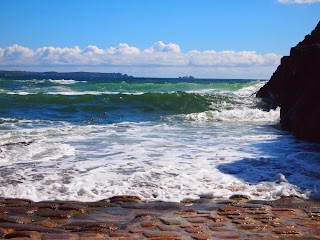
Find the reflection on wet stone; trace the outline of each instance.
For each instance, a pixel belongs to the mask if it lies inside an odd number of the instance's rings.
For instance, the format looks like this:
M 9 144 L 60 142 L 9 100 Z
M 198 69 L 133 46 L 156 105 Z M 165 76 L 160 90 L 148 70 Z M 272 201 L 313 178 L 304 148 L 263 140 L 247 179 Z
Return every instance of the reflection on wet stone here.
M 44 202 L 34 202 L 22 199 L 8 199 L 0 198 L 0 238 L 11 238 L 43 240 L 41 239 L 67 239 L 73 240 L 80 239 L 90 240 L 107 239 L 184 239 L 188 240 L 195 239 L 199 240 L 208 239 L 281 239 L 289 238 L 312 239 L 317 239 L 320 232 L 320 226 L 319 215 L 320 203 L 309 200 L 303 200 L 292 197 L 270 202 L 238 201 L 240 202 L 218 201 L 212 199 L 208 202 L 196 203 L 145 202 L 135 196 L 126 195 L 117 196 L 94 203 L 58 201 Z

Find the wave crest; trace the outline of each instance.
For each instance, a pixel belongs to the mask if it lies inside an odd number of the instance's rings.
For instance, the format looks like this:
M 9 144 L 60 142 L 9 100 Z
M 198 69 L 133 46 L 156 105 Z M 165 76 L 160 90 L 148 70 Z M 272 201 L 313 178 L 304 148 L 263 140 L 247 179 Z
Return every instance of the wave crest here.
M 274 110 L 270 110 L 269 112 L 258 109 L 242 108 L 237 109 L 233 109 L 229 110 L 226 109 L 221 111 L 214 110 L 216 111 L 207 111 L 199 113 L 193 113 L 185 115 L 184 117 L 187 121 L 206 122 L 252 122 L 259 123 L 263 122 L 270 123 L 275 123 L 279 122 L 280 118 L 280 107 Z

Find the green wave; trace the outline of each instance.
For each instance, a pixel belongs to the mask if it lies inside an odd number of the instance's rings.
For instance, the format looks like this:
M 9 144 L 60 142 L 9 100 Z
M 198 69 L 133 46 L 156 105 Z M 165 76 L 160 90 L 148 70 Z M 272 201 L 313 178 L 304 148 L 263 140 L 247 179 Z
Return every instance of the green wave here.
M 176 83 L 133 83 L 122 82 L 118 83 L 104 83 L 82 84 L 76 84 L 68 86 L 71 90 L 80 92 L 85 91 L 96 91 L 101 92 L 108 91 L 112 92 L 129 93 L 137 93 L 160 92 L 164 93 L 173 92 L 194 92 L 210 90 L 220 90 L 235 91 L 247 86 L 255 84 L 257 82 L 232 83 L 228 83 L 224 82 L 220 83 L 190 83 L 186 82 Z
M 210 108 L 212 101 L 212 97 L 195 93 L 178 92 L 174 93 L 147 93 L 139 95 L 125 94 L 82 95 L 75 95 L 71 96 L 43 94 L 17 95 L 0 94 L 0 113 L 2 117 L 12 118 L 33 119 L 80 121 L 82 122 L 91 119 L 104 122 L 115 122 L 120 119 L 130 121 L 141 120 L 145 121 L 169 115 L 184 114 L 206 111 Z
M 241 81 L 223 80 L 209 81 L 194 80 L 194 82 L 170 81 L 167 82 L 162 80 L 158 82 L 156 80 L 150 81 L 138 79 L 133 82 L 124 82 L 126 81 L 119 82 L 89 81 L 72 81 L 72 84 L 63 84 L 58 81 L 44 80 L 0 80 L 0 88 L 10 90 L 28 90 L 30 91 L 40 89 L 43 91 L 55 91 L 57 88 L 62 87 L 71 91 L 75 91 L 82 92 L 87 91 L 106 92 L 135 93 L 160 92 L 176 92 L 180 91 L 184 92 L 189 91 L 218 90 L 225 90 L 234 91 L 257 83 L 257 81 Z
M 234 106 L 238 105 L 235 98 L 231 93 L 240 89 L 257 84 L 257 81 L 243 81 L 233 82 L 227 81 L 205 82 L 143 82 L 139 81 L 133 82 L 104 82 L 98 81 L 88 82 L 76 82 L 72 84 L 61 84 L 47 80 L 37 81 L 12 81 L 0 80 L 0 116 L 10 118 L 37 119 L 55 120 L 82 121 L 89 119 L 98 119 L 102 121 L 114 122 L 118 119 L 124 119 L 130 121 L 133 119 L 144 120 L 157 118 L 168 115 L 185 114 L 201 112 L 218 109 L 222 106 Z

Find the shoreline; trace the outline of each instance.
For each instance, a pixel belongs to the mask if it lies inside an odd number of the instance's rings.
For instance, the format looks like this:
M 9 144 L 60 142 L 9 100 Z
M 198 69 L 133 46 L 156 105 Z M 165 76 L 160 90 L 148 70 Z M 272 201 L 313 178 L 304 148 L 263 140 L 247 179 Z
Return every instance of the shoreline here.
M 143 201 L 137 196 L 122 195 L 94 202 L 66 201 L 48 201 L 34 202 L 28 199 L 6 198 L 0 198 L 0 239 L 39 239 L 43 240 L 64 239 L 87 239 L 91 240 L 106 239 L 233 239 L 256 239 L 260 238 L 269 239 L 297 238 L 304 239 L 320 239 L 320 201 L 295 197 L 285 197 L 274 201 L 256 200 L 250 200 L 246 195 L 235 195 L 227 199 L 221 200 L 213 199 L 208 196 L 204 196 L 198 199 L 187 199 L 181 202 Z

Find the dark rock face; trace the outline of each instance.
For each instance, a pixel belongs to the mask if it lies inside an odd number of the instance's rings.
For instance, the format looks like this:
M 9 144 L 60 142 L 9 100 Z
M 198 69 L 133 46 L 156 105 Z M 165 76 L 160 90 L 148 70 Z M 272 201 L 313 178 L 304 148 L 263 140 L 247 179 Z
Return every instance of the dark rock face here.
M 292 131 L 298 138 L 308 139 L 314 141 L 320 142 L 320 21 L 311 34 L 306 36 L 304 40 L 291 49 L 290 56 L 285 56 L 281 59 L 281 63 L 276 70 L 268 83 L 261 88 L 257 93 L 257 97 L 268 99 L 272 103 L 272 107 L 281 106 L 280 115 L 281 125 L 284 130 Z

